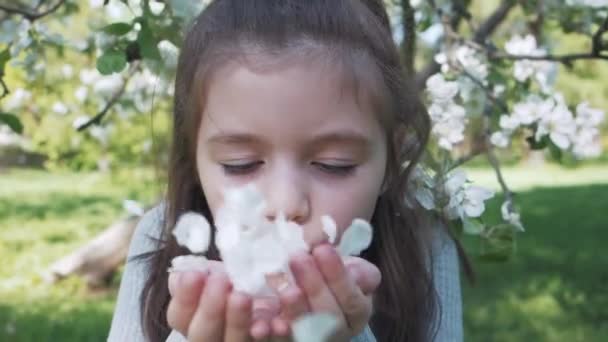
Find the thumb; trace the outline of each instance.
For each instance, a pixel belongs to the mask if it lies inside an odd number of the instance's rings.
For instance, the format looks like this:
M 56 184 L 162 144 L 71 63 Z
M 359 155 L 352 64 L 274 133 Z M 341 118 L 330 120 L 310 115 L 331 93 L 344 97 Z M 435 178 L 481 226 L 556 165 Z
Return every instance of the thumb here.
M 350 256 L 344 258 L 344 263 L 347 270 L 365 295 L 369 295 L 375 291 L 381 282 L 381 274 L 379 269 L 375 265 L 364 259 Z

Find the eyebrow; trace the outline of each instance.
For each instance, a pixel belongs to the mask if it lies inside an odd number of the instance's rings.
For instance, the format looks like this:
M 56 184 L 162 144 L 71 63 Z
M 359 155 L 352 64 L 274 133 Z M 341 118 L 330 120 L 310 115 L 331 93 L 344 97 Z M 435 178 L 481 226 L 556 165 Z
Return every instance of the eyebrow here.
M 321 146 L 326 144 L 335 143 L 344 143 L 356 145 L 359 147 L 369 148 L 372 144 L 369 137 L 361 133 L 351 130 L 344 130 L 342 131 L 337 131 L 318 135 L 314 136 L 312 140 L 314 145 Z
M 368 147 L 372 146 L 370 138 L 363 134 L 352 130 L 343 130 L 341 131 L 337 131 L 315 135 L 310 140 L 314 146 L 320 146 L 332 143 L 344 143 L 353 144 L 362 147 Z M 260 137 L 254 134 L 248 133 L 230 132 L 224 131 L 213 135 L 207 139 L 207 143 L 231 145 L 232 144 L 236 145 L 247 144 L 261 144 L 265 141 Z
M 206 141 L 210 143 L 221 144 L 249 144 L 254 143 L 258 144 L 262 142 L 261 138 L 253 134 L 248 133 L 226 132 L 220 132 L 220 133 L 213 135 Z

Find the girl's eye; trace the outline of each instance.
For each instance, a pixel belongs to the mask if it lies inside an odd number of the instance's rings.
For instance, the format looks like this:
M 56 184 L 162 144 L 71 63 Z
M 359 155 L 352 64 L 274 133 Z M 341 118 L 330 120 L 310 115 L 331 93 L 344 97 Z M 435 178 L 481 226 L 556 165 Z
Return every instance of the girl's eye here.
M 263 164 L 263 161 L 258 161 L 254 162 L 240 164 L 221 164 L 222 167 L 225 173 L 231 175 L 244 175 L 254 171 L 261 165 Z
M 335 165 L 317 162 L 313 162 L 312 164 L 319 168 L 321 171 L 334 175 L 338 175 L 343 176 L 348 175 L 351 173 L 356 169 L 357 165 Z

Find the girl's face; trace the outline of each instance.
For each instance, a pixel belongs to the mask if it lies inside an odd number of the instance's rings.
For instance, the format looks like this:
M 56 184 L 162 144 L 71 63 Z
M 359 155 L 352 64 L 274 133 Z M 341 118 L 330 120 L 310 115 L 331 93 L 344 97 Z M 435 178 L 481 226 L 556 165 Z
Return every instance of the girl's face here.
M 333 216 L 341 233 L 356 217 L 370 220 L 383 183 L 387 156 L 386 135 L 373 111 L 370 101 L 364 96 L 357 97 L 354 92 L 346 88 L 339 72 L 310 63 L 303 63 L 262 71 L 236 63 L 216 71 L 206 90 L 203 112 L 198 136 L 197 167 L 203 190 L 212 213 L 216 213 L 223 201 L 223 189 L 252 182 L 262 191 L 267 201 L 267 217 L 273 219 L 279 212 L 303 226 L 306 240 L 313 246 L 325 240 L 325 235 L 322 231 L 320 218 L 323 214 Z

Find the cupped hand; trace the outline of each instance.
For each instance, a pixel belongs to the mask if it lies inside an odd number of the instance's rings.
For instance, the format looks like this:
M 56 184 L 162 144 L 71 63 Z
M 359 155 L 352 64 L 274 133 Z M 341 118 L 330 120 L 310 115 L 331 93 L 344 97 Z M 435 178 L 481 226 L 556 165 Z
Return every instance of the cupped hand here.
M 340 334 L 351 337 L 360 333 L 366 326 L 372 314 L 372 294 L 380 284 L 381 278 L 380 272 L 376 266 L 361 258 L 353 257 L 341 258 L 334 247 L 326 244 L 316 247 L 311 254 L 298 254 L 291 259 L 290 266 L 295 279 L 295 283 L 279 293 L 281 304 L 281 315 L 272 320 L 272 334 L 276 336 L 288 336 L 291 325 L 296 318 L 308 313 L 330 313 L 337 318 L 343 330 Z
M 321 312 L 333 314 L 339 321 L 344 329 L 344 334 L 350 336 L 358 334 L 368 322 L 372 311 L 372 301 L 371 296 L 380 283 L 381 278 L 379 270 L 372 264 L 363 259 L 355 257 L 340 258 L 333 246 L 322 245 L 315 248 L 311 254 L 302 253 L 293 257 L 290 264 L 295 279 L 295 283 L 280 291 L 278 297 L 256 298 L 251 297 L 233 290 L 220 262 L 212 262 L 209 272 L 177 272 L 169 275 L 169 289 L 172 296 L 167 313 L 167 319 L 170 327 L 187 337 L 189 341 L 241 341 L 260 340 L 270 337 L 288 340 L 292 322 L 304 314 Z
M 171 299 L 167 311 L 167 320 L 170 327 L 179 332 L 190 341 L 246 341 L 261 339 L 271 335 L 270 324 L 272 318 L 277 316 L 279 312 L 279 303 L 278 298 L 266 297 L 253 299 L 249 296 L 234 290 L 225 273 L 222 262 L 210 261 L 209 272 L 174 272 L 169 275 L 168 283 Z

